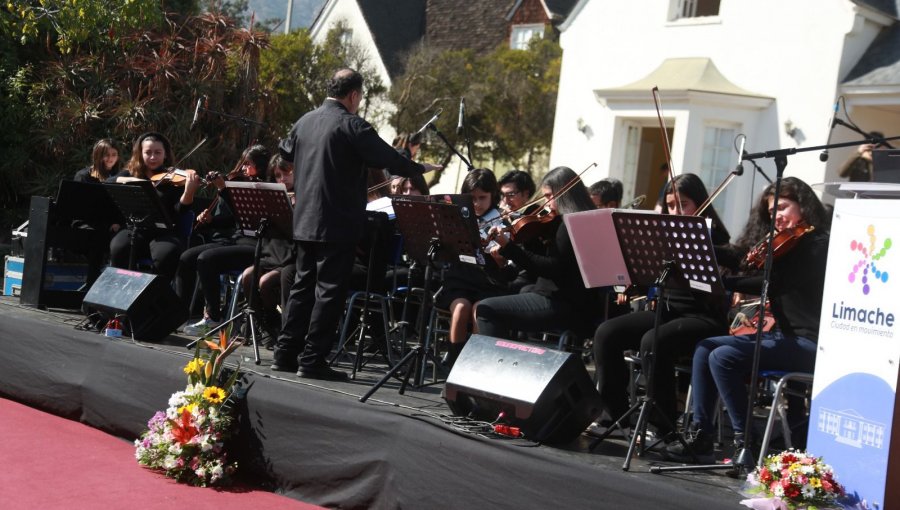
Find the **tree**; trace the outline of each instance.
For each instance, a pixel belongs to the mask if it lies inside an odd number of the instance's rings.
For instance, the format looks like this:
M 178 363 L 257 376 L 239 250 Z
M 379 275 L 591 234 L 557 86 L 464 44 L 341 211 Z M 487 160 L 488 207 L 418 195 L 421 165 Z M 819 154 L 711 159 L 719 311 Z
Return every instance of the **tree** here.
M 284 35 L 271 35 L 271 48 L 260 56 L 260 82 L 278 108 L 269 118 L 273 136 L 283 136 L 301 115 L 319 106 L 326 97 L 325 84 L 337 68 L 348 66 L 354 68 L 363 75 L 365 82 L 365 105 L 371 104 L 385 91 L 385 87 L 372 69 L 367 55 L 356 45 L 346 42 L 347 27 L 339 25 L 329 31 L 322 44 L 315 44 L 307 30 L 298 30 Z M 362 115 L 371 121 L 378 112 L 363 110 Z
M 479 57 L 470 50 L 437 51 L 420 45 L 406 56 L 403 75 L 396 80 L 390 96 L 397 109 L 391 120 L 398 132 L 413 132 L 439 108 L 447 112 L 455 111 L 461 97 L 465 97 L 468 134 L 475 148 L 474 166 L 491 166 L 500 163 L 519 167 L 531 172 L 538 170 L 540 156 L 547 154 L 551 141 L 562 49 L 552 40 L 535 39 L 527 50 L 513 50 L 502 46 L 488 55 Z M 451 143 L 461 147 L 464 138 L 455 132 L 455 115 L 445 115 L 437 121 L 437 127 Z M 442 145 L 425 148 L 425 153 L 448 161 L 450 156 Z

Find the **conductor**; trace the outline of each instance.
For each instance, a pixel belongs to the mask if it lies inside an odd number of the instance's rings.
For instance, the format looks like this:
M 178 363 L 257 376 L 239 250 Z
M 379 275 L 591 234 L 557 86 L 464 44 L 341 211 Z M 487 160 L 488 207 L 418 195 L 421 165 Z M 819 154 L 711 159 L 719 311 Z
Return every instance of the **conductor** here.
M 329 368 L 326 359 L 336 340 L 337 325 L 345 302 L 348 280 L 354 261 L 355 247 L 362 235 L 365 219 L 367 171 L 386 168 L 393 175 L 414 176 L 441 167 L 415 163 L 400 154 L 380 137 L 372 126 L 357 115 L 363 92 L 363 77 L 354 69 L 344 68 L 336 71 L 327 84 L 327 97 L 321 106 L 303 115 L 293 126 L 287 138 L 280 143 L 279 150 L 285 159 L 294 163 L 294 187 L 297 198 L 293 219 L 293 236 L 297 250 L 296 275 L 283 314 L 282 328 L 276 343 L 272 369 L 278 371 L 297 371 L 297 375 L 304 378 L 344 380 L 348 374 Z

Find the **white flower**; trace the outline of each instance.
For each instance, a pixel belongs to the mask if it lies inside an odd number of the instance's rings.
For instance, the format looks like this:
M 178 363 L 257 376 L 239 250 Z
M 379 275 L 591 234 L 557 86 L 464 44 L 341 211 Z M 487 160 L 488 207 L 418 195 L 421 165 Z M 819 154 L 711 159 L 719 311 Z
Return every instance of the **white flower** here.
M 773 495 L 777 498 L 782 498 L 784 495 L 784 491 L 783 487 L 779 484 L 777 485 L 776 485 L 773 491 Z
M 172 455 L 167 455 L 169 456 L 166 456 L 163 462 L 163 468 L 166 469 L 172 469 L 176 467 L 177 466 L 176 461 L 176 457 Z
M 212 469 L 211 470 L 211 474 L 215 479 L 220 478 L 223 474 L 223 468 L 220 462 L 216 462 Z
M 205 467 L 201 465 L 201 466 L 196 469 L 195 472 L 196 476 L 200 478 L 204 478 L 207 476 L 206 469 Z
M 174 408 L 176 409 L 185 405 L 188 403 L 185 392 L 174 392 L 168 402 L 169 409 Z
M 805 484 L 801 489 L 801 493 L 803 498 L 810 499 L 814 497 L 816 492 L 813 486 L 809 484 Z
M 173 455 L 180 455 L 182 452 L 182 448 L 180 444 L 174 443 L 176 444 L 171 444 L 168 449 L 169 450 L 167 451 Z

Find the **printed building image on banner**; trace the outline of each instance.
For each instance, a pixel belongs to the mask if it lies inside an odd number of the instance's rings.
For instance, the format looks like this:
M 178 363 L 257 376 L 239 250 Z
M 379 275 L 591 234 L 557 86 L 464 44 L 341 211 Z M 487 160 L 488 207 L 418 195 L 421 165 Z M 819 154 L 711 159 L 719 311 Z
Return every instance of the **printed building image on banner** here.
M 839 482 L 867 508 L 885 508 L 885 497 L 900 355 L 900 301 L 896 297 L 900 291 L 900 246 L 893 247 L 894 240 L 900 240 L 900 200 L 837 200 L 835 207 L 829 246 L 826 279 L 824 288 L 807 450 L 833 466 Z

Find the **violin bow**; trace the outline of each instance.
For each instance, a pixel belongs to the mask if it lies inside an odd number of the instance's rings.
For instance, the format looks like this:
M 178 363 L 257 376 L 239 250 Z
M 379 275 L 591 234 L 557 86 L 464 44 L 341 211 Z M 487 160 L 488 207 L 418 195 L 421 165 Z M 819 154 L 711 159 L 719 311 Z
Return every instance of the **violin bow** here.
M 562 187 L 558 192 L 554 194 L 554 198 L 558 198 L 567 192 L 577 184 L 583 174 L 590 168 L 597 166 L 597 162 L 592 162 Z M 504 214 L 507 216 L 524 210 L 542 200 L 547 201 L 546 197 L 538 196 L 517 209 Z
M 658 87 L 654 86 L 651 91 L 654 99 L 654 103 L 656 110 L 661 133 L 661 137 L 669 172 L 669 180 L 673 192 L 675 196 L 676 208 L 676 212 L 679 216 L 683 214 L 680 198 L 675 181 L 674 169 L 671 156 L 670 145 L 662 112 L 661 102 Z

